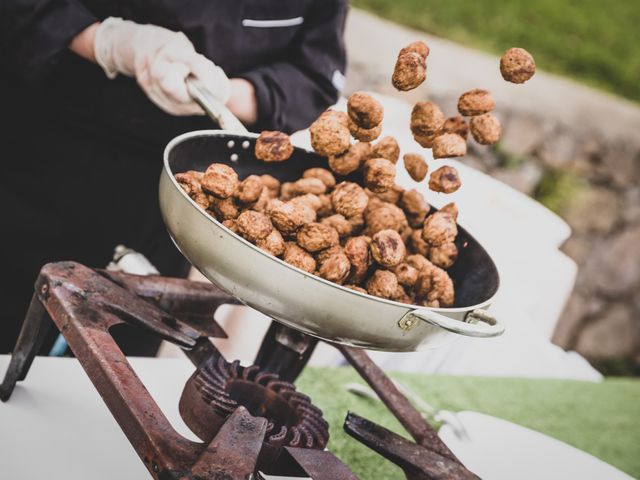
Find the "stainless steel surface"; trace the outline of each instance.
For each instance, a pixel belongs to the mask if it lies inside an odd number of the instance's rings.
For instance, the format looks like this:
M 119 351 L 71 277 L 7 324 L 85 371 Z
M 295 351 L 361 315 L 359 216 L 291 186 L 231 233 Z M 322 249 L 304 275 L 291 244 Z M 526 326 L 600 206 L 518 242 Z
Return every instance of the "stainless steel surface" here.
M 466 323 L 469 312 L 488 308 L 498 288 L 499 279 L 494 264 L 481 246 L 468 234 L 464 246 L 471 243 L 467 256 L 481 258 L 484 271 L 457 272 L 458 278 L 464 280 L 459 297 L 472 299 L 476 303 L 449 308 L 427 309 L 382 299 L 353 291 L 305 272 L 269 255 L 227 229 L 197 206 L 180 187 L 174 178 L 173 165 L 179 172 L 188 169 L 202 169 L 209 163 L 220 161 L 258 174 L 271 173 L 287 181 L 296 177 L 295 169 L 321 165 L 324 160 L 312 153 L 297 148 L 286 172 L 282 166 L 257 162 L 251 157 L 256 134 L 244 134 L 239 139 L 228 132 L 211 130 L 183 134 L 170 142 L 164 151 L 164 166 L 160 181 L 160 206 L 165 223 L 172 238 L 179 249 L 208 279 L 247 305 L 288 326 L 329 341 L 355 346 L 388 351 L 410 351 L 435 346 L 453 337 L 451 333 L 480 337 L 492 337 L 502 334 L 504 327 L 501 322 L 490 320 L 480 323 Z M 474 282 L 483 293 L 472 292 Z
M 191 96 L 203 109 L 207 115 L 219 125 L 221 129 L 240 134 L 248 133 L 247 129 L 223 103 L 205 87 L 194 78 L 187 78 L 186 82 L 188 91 Z

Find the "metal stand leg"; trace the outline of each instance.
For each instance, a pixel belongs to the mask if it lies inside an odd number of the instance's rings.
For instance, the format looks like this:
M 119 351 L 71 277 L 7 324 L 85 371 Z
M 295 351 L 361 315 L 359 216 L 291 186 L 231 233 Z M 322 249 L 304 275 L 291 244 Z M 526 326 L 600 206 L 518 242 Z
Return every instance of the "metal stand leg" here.
M 259 350 L 254 363 L 264 370 L 278 374 L 281 380 L 289 382 L 294 382 L 306 365 L 318 342 L 318 339 L 284 326 L 276 322 L 272 322 Z
M 51 327 L 51 323 L 48 315 L 42 304 L 35 293 L 34 293 L 18 339 L 12 355 L 11 360 L 3 381 L 0 387 L 0 399 L 4 402 L 9 399 L 14 389 L 17 382 L 24 380 L 36 354 L 41 347 Z

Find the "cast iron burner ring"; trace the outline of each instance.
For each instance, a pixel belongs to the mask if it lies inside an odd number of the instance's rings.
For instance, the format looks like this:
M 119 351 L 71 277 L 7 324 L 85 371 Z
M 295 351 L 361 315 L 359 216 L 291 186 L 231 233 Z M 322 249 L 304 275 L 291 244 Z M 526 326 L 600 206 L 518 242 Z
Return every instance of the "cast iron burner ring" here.
M 280 380 L 277 374 L 262 371 L 257 365 L 242 367 L 237 360 L 229 364 L 221 355 L 205 360 L 188 380 L 181 396 L 179 407 L 182 418 L 192 431 L 204 442 L 210 442 L 227 419 L 239 406 L 243 406 L 254 416 L 266 418 L 268 422 L 263 449 L 275 453 L 283 447 L 294 447 L 318 449 L 324 449 L 329 439 L 328 424 L 323 418 L 321 410 L 312 404 L 309 397 L 297 391 L 293 384 Z

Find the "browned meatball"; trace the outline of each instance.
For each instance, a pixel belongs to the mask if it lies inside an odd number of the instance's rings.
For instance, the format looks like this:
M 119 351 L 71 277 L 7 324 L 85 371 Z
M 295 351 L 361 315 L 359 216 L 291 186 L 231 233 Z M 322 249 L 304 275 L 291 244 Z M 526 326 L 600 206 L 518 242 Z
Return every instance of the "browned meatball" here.
M 336 244 L 323 250 L 318 251 L 313 254 L 316 261 L 320 264 L 330 257 L 335 255 L 344 253 L 344 249 L 340 244 Z
M 466 140 L 468 137 L 469 127 L 465 119 L 461 116 L 454 116 L 446 119 L 442 127 L 442 133 L 449 133 L 456 134 Z
M 458 172 L 454 167 L 448 166 L 442 166 L 430 175 L 429 186 L 430 189 L 436 192 L 444 193 L 448 194 L 456 191 L 460 188 L 461 184 Z
M 256 241 L 266 238 L 273 230 L 273 226 L 269 217 L 263 213 L 248 210 L 241 213 L 236 220 L 239 233 L 248 240 L 255 243 Z
M 440 246 L 454 241 L 457 235 L 457 225 L 455 221 L 450 215 L 438 211 L 427 217 L 423 226 L 422 237 L 431 247 Z
M 457 134 L 449 133 L 439 135 L 435 138 L 432 144 L 432 152 L 434 159 L 455 157 L 464 156 L 467 151 L 467 145 L 465 140 Z
M 421 182 L 425 178 L 428 171 L 428 166 L 423 156 L 418 154 L 410 153 L 403 156 L 405 169 L 406 169 L 412 179 L 417 182 Z
M 271 197 L 274 198 L 278 196 L 280 191 L 281 183 L 279 180 L 272 176 L 267 174 L 262 174 L 260 178 L 264 186 L 268 188 Z
M 189 171 L 175 174 L 175 179 L 186 193 L 190 196 L 197 194 L 202 192 L 202 188 L 200 182 L 204 174 L 201 172 L 191 170 Z
M 428 301 L 427 305 L 432 306 L 446 307 L 454 305 L 454 288 L 453 283 L 447 272 L 433 265 L 432 266 L 421 270 L 415 285 L 414 290 L 418 299 Z
M 356 92 L 348 98 L 347 110 L 348 114 L 352 121 L 360 127 L 366 129 L 370 129 L 376 127 L 383 121 L 384 110 L 381 104 L 374 98 L 370 95 L 364 92 Z
M 400 235 L 397 231 L 388 229 L 379 232 L 374 235 L 370 246 L 371 254 L 374 260 L 381 265 L 385 267 L 393 267 L 402 262 L 406 255 L 406 247 Z
M 333 208 L 330 195 L 326 194 L 317 196 L 320 200 L 320 204 L 316 211 L 317 211 L 317 218 L 321 218 L 329 216 L 333 213 Z
M 421 146 L 424 148 L 431 148 L 435 139 L 439 134 L 439 132 L 436 133 L 428 135 L 422 135 L 414 133 L 413 132 L 413 137 L 416 142 Z
M 255 144 L 255 155 L 257 159 L 267 162 L 279 162 L 284 161 L 290 158 L 293 152 L 293 148 L 289 136 L 282 132 L 276 131 L 262 131 Z
M 415 284 L 419 273 L 417 269 L 407 263 L 401 263 L 395 267 L 393 271 L 396 276 L 399 283 L 404 286 L 411 287 Z
M 415 41 L 400 50 L 398 56 L 401 56 L 407 53 L 415 53 L 426 59 L 428 57 L 430 50 L 428 46 L 424 42 L 420 41 Z
M 366 288 L 369 294 L 386 299 L 391 299 L 395 295 L 398 285 L 398 281 L 395 275 L 391 272 L 387 270 L 376 270 L 366 282 Z
M 356 283 L 360 283 L 364 278 L 371 264 L 371 258 L 369 248 L 371 242 L 371 238 L 366 236 L 349 237 L 344 246 L 344 252 L 351 264 L 350 281 Z
M 404 192 L 400 200 L 399 205 L 404 211 L 408 218 L 413 218 L 417 220 L 417 222 L 421 224 L 424 220 L 430 209 L 430 205 L 426 201 L 421 193 L 414 189 Z
M 313 222 L 302 226 L 298 231 L 296 235 L 296 239 L 298 244 L 310 252 L 316 252 L 330 247 L 339 243 L 339 239 L 338 232 L 332 227 L 319 223 Z
M 241 182 L 234 196 L 242 203 L 245 204 L 253 203 L 257 201 L 262 193 L 264 186 L 260 177 L 256 175 L 250 175 Z
M 342 284 L 350 273 L 350 263 L 347 257 L 344 253 L 336 253 L 321 261 L 318 270 L 318 275 L 323 278 L 338 284 Z
M 484 114 L 492 110 L 495 106 L 495 102 L 490 92 L 486 90 L 479 89 L 475 89 L 464 93 L 460 96 L 458 103 L 458 110 L 461 115 L 466 116 L 472 116 Z
M 424 256 L 420 254 L 413 254 L 406 257 L 406 263 L 416 268 L 420 273 L 423 269 L 433 267 L 433 264 Z
M 384 203 L 381 207 L 366 211 L 365 216 L 366 230 L 367 234 L 372 235 L 382 230 L 391 229 L 400 232 L 404 226 L 408 224 L 406 217 L 402 209 L 395 205 L 388 203 Z
M 371 148 L 368 142 L 358 142 L 357 144 L 351 145 L 347 151 L 339 155 L 333 155 L 328 158 L 328 163 L 331 170 L 338 175 L 347 175 L 357 170 L 370 153 Z
M 419 136 L 428 136 L 438 133 L 444 124 L 445 118 L 444 114 L 438 105 L 432 102 L 417 102 L 412 109 L 410 126 L 412 133 Z
M 305 202 L 294 203 L 290 202 L 285 202 L 275 199 L 270 201 L 267 207 L 267 213 L 275 226 L 282 234 L 289 235 L 295 233 L 298 228 L 305 224 L 312 222 L 316 220 L 316 214 L 314 209 Z
M 237 218 L 240 213 L 240 209 L 237 204 L 234 198 L 230 197 L 225 199 L 220 199 L 211 197 L 211 201 L 209 206 L 209 210 L 214 212 L 215 217 L 222 221 L 223 220 L 233 219 Z
M 374 158 L 366 161 L 364 165 L 363 178 L 364 183 L 367 188 L 374 192 L 384 192 L 392 188 L 395 184 L 396 169 L 394 164 L 385 158 Z
M 451 202 L 440 208 L 439 211 L 443 213 L 449 214 L 453 219 L 457 221 L 458 215 L 458 210 L 457 206 L 455 202 Z
M 312 148 L 319 154 L 323 156 L 337 155 L 343 153 L 349 148 L 350 142 L 350 136 L 349 129 L 347 128 L 332 116 L 320 116 L 309 128 Z
M 175 175 L 176 180 L 184 191 L 203 209 L 208 209 L 215 198 L 202 191 L 201 180 L 204 174 L 202 172 L 192 171 L 188 171 L 183 173 L 179 173 Z
M 268 253 L 274 256 L 279 256 L 284 253 L 285 243 L 283 237 L 277 229 L 273 229 L 271 233 L 264 238 L 256 241 L 256 246 Z
M 457 258 L 458 254 L 458 250 L 455 244 L 451 242 L 441 245 L 432 247 L 429 252 L 429 260 L 436 266 L 446 269 L 452 266 Z
M 363 229 L 365 224 L 364 220 L 364 216 L 365 215 L 362 214 L 347 218 L 352 228 L 352 235 L 357 235 L 361 233 Z
M 343 215 L 339 214 L 335 214 L 324 218 L 320 221 L 321 224 L 329 226 L 335 229 L 340 237 L 345 237 L 351 235 L 353 228 L 351 224 Z
M 328 109 L 321 114 L 319 118 L 328 119 L 334 121 L 338 123 L 344 127 L 348 128 L 348 122 L 349 118 L 347 114 L 344 112 Z
M 495 143 L 500 139 L 501 133 L 501 125 L 498 119 L 494 116 L 488 113 L 486 114 L 473 117 L 470 122 L 470 127 L 473 138 L 479 143 L 485 145 L 490 145 Z
M 362 214 L 366 207 L 369 199 L 362 187 L 352 182 L 342 182 L 337 185 L 331 195 L 331 199 L 334 211 L 348 218 Z
M 351 135 L 357 140 L 361 142 L 370 142 L 376 139 L 380 136 L 382 129 L 381 125 L 368 129 L 363 128 L 359 126 L 349 118 L 348 123 L 348 128 Z
M 239 183 L 238 176 L 234 169 L 224 164 L 214 163 L 209 166 L 201 180 L 201 184 L 204 191 L 218 198 L 227 198 L 232 196 L 238 187 Z
M 398 160 L 400 152 L 400 148 L 395 138 L 390 136 L 385 136 L 378 141 L 373 147 L 371 151 L 371 158 L 384 158 L 395 164 Z
M 368 292 L 363 288 L 356 285 L 348 284 L 350 285 L 344 285 L 344 287 L 345 287 L 356 292 L 362 293 L 363 294 L 367 294 Z
M 420 254 L 426 257 L 428 254 L 430 248 L 427 242 L 424 241 L 422 237 L 422 228 L 413 230 L 408 241 L 410 252 Z
M 536 66 L 533 58 L 529 52 L 521 48 L 510 48 L 502 55 L 500 62 L 500 70 L 502 75 L 505 80 L 513 83 L 520 84 L 529 80 L 535 73 Z
M 397 302 L 409 304 L 413 304 L 413 300 L 411 296 L 407 294 L 404 287 L 401 286 L 403 285 L 399 285 L 396 289 L 396 291 L 391 299 Z
M 302 195 L 310 193 L 315 195 L 319 195 L 325 193 L 327 189 L 326 185 L 318 178 L 301 178 L 293 183 L 291 188 L 294 196 Z
M 230 230 L 235 233 L 238 233 L 237 223 L 235 219 L 230 219 L 222 221 L 222 225 L 224 226 Z
M 398 56 L 392 77 L 392 83 L 395 88 L 401 91 L 408 91 L 416 88 L 425 81 L 427 73 L 426 58 L 417 53 L 409 52 Z
M 394 186 L 383 192 L 373 192 L 367 188 L 366 190 L 368 195 L 372 196 L 385 202 L 396 204 L 400 201 L 401 196 L 404 192 L 404 188 L 397 184 L 394 184 Z
M 305 203 L 312 208 L 317 211 L 322 206 L 322 202 L 319 196 L 311 193 L 306 194 L 297 196 L 288 201 L 295 204 Z
M 333 188 L 336 184 L 336 180 L 332 173 L 328 170 L 323 168 L 311 168 L 304 171 L 303 178 L 316 178 L 323 182 L 327 189 Z
M 316 270 L 316 261 L 311 254 L 310 254 L 294 242 L 286 242 L 283 256 L 283 260 L 288 263 L 307 272 L 312 273 Z

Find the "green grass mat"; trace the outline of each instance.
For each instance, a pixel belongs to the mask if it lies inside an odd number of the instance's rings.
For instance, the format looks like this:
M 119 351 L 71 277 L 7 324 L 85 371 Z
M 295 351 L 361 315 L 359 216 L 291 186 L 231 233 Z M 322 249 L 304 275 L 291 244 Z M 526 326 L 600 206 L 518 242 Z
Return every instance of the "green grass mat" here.
M 463 0 L 352 0 L 351 5 L 372 11 L 387 19 L 477 48 L 500 54 L 509 47 L 517 46 L 525 48 L 533 54 L 537 64 L 545 70 L 568 75 L 582 81 L 634 100 L 640 101 L 640 3 L 636 0 L 614 0 L 607 2 L 596 0 L 512 0 L 507 2 L 498 0 L 471 1 Z
M 393 374 L 397 378 L 435 407 L 456 411 L 473 410 L 502 418 L 551 436 L 592 454 L 635 477 L 640 477 L 640 382 L 628 379 L 610 379 L 601 384 L 573 381 L 437 376 L 405 374 Z M 343 385 L 350 382 L 364 383 L 353 369 L 347 367 L 336 369 L 307 368 L 297 383 L 298 389 L 312 397 L 315 404 L 322 408 L 331 426 L 331 437 L 329 448 L 348 464 L 361 479 L 405 479 L 401 471 L 342 432 L 343 421 L 348 409 L 406 436 L 408 436 L 392 415 L 378 402 L 358 397 L 345 391 Z

